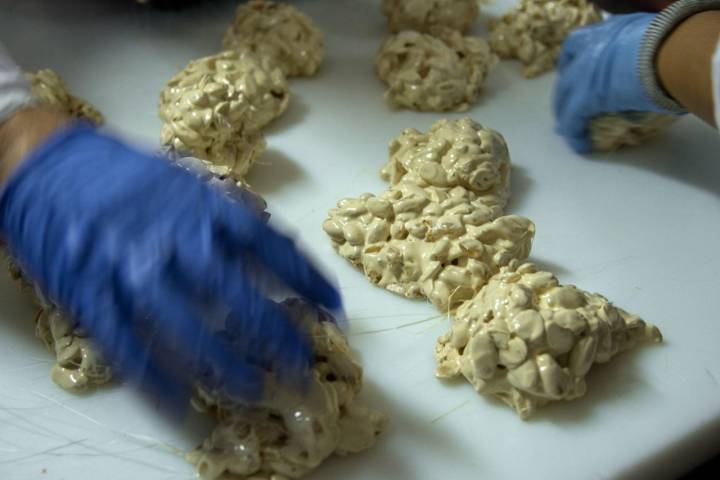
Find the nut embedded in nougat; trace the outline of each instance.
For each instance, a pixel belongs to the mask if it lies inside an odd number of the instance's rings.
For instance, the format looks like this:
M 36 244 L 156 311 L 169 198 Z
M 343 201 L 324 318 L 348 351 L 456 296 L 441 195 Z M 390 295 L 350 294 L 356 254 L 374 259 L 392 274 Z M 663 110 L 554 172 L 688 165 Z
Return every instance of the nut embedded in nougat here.
M 0 260 L 4 261 L 11 278 L 15 280 L 21 291 L 34 294 L 34 301 L 40 309 L 35 319 L 35 335 L 44 343 L 48 350 L 56 358 L 51 370 L 51 377 L 54 383 L 64 390 L 72 392 L 84 392 L 94 387 L 102 385 L 110 381 L 113 375 L 110 366 L 104 361 L 89 337 L 77 324 L 61 313 L 57 307 L 46 299 L 8 252 L 0 248 Z
M 591 3 L 586 0 L 522 0 L 520 4 L 509 11 L 501 17 L 490 21 L 490 48 L 502 59 L 518 59 L 524 64 L 523 73 L 526 78 L 535 77 L 553 69 L 562 47 L 563 42 L 571 30 L 603 20 L 600 11 Z
M 405 30 L 413 30 L 431 34 L 433 29 L 440 27 L 449 28 L 465 34 L 474 25 L 479 13 L 478 0 L 382 0 L 381 8 L 382 12 L 387 18 L 390 31 L 396 33 Z
M 378 196 L 367 193 L 357 198 L 342 199 L 331 211 L 323 226 L 337 252 L 364 272 L 371 282 L 406 297 L 427 297 L 441 312 L 446 313 L 472 297 L 500 268 L 514 259 L 525 259 L 529 253 L 535 230 L 533 223 L 526 218 L 512 215 L 497 218 L 501 212 L 499 207 L 485 204 L 482 198 L 461 186 L 446 188 L 429 186 L 424 188 L 410 182 L 401 182 Z
M 103 115 L 94 107 L 90 103 L 83 99 L 75 96 L 70 93 L 67 86 L 57 73 L 50 69 L 43 69 L 33 73 L 26 73 L 26 77 L 31 86 L 31 93 L 36 100 L 43 104 L 66 113 L 75 119 L 88 121 L 98 125 L 104 123 Z
M 570 400 L 584 396 L 586 389 L 585 378 L 593 364 L 607 362 L 619 352 L 632 348 L 640 341 L 661 341 L 661 335 L 656 327 L 614 306 L 605 297 L 581 290 L 571 285 L 561 285 L 553 274 L 539 270 L 530 262 L 519 266 L 515 263 L 500 270 L 475 297 L 458 308 L 450 331 L 439 338 L 436 346 L 437 376 L 443 379 L 463 375 L 478 392 L 496 397 L 513 408 L 524 419 L 530 417 L 537 408 L 552 401 Z
M 413 128 L 404 130 L 400 136 L 390 142 L 389 149 L 390 159 L 381 171 L 381 177 L 394 185 L 402 181 L 415 183 L 420 186 L 452 187 L 461 186 L 481 197 L 488 206 L 504 207 L 508 199 L 510 187 L 510 160 L 507 146 L 503 137 L 497 131 L 483 127 L 469 118 L 458 120 L 442 119 L 433 124 L 428 133 L 423 133 Z
M 625 112 L 623 113 L 602 115 L 591 120 L 589 126 L 591 142 L 594 150 L 601 151 L 613 151 L 623 147 L 640 145 L 661 133 L 679 118 L 677 115 L 672 115 L 648 112 Z
M 111 368 L 103 359 L 88 337 L 77 325 L 73 325 L 54 305 L 45 304 L 36 319 L 36 336 L 40 338 L 51 353 L 55 355 L 56 361 L 51 370 L 52 381 L 65 390 L 70 391 L 82 392 L 89 388 L 102 385 L 110 381 L 113 377 Z
M 223 44 L 224 48 L 241 53 L 250 52 L 271 61 L 288 76 L 311 76 L 319 69 L 324 57 L 323 35 L 311 19 L 292 5 L 262 0 L 252 0 L 242 4 L 237 8 L 234 20 L 224 35 Z
M 265 147 L 265 141 L 257 127 L 283 111 L 287 100 L 287 85 L 281 78 L 262 68 L 259 60 L 239 57 L 232 52 L 227 51 L 190 62 L 186 67 L 172 78 L 160 94 L 159 113 L 164 122 L 161 132 L 161 143 L 179 152 L 187 153 L 213 163 L 212 173 L 223 176 L 228 175 L 238 180 L 242 179 Z M 261 89 L 258 80 L 261 76 L 264 81 Z M 275 89 L 280 93 L 279 98 L 272 94 Z
M 420 33 L 415 31 L 404 31 L 389 38 L 384 42 L 376 56 L 376 68 L 378 76 L 389 86 L 384 95 L 390 106 L 407 108 L 423 111 L 465 111 L 477 99 L 488 73 L 497 64 L 497 57 L 491 51 L 487 42 L 481 38 L 465 36 L 454 30 L 443 29 L 436 31 L 433 35 Z
M 199 476 L 204 480 L 212 480 L 229 476 L 240 479 L 253 478 L 298 478 L 310 472 L 333 454 L 343 455 L 359 452 L 371 447 L 380 433 L 384 430 L 387 420 L 383 413 L 358 405 L 355 398 L 362 388 L 362 369 L 352 358 L 347 340 L 328 315 L 300 299 L 290 299 L 281 304 L 298 325 L 306 328 L 313 343 L 315 361 L 310 380 L 304 393 L 293 392 L 279 385 L 271 372 L 267 372 L 263 399 L 256 405 L 252 406 L 235 403 L 201 387 L 196 390 L 193 406 L 200 411 L 212 413 L 218 419 L 218 425 L 209 438 L 199 447 L 188 455 L 188 460 L 197 466 Z

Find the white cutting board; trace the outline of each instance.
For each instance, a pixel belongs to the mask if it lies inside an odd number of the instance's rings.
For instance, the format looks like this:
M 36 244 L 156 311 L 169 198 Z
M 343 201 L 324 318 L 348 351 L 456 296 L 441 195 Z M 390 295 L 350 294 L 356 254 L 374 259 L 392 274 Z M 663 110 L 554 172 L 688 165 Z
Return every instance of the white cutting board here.
M 620 306 L 660 326 L 667 342 L 622 355 L 591 372 L 586 398 L 549 407 L 529 422 L 522 422 L 511 409 L 478 396 L 467 383 L 446 384 L 435 379 L 432 352 L 436 337 L 449 325 L 427 302 L 406 300 L 374 286 L 335 253 L 320 226 L 327 211 L 339 198 L 386 188 L 376 173 L 386 160 L 386 143 L 406 127 L 426 129 L 442 115 L 388 110 L 381 98 L 383 87 L 373 74 L 373 56 L 386 31 L 376 1 L 311 0 L 295 2 L 315 19 L 326 35 L 327 59 L 318 77 L 292 80 L 293 97 L 288 112 L 267 131 L 269 148 L 249 180 L 265 197 L 276 222 L 294 233 L 341 285 L 350 319 L 350 339 L 366 370 L 365 400 L 389 413 L 392 424 L 377 446 L 364 454 L 330 460 L 313 474 L 315 479 L 403 479 L 671 477 L 720 449 L 720 321 L 717 308 L 720 279 L 720 163 L 717 132 L 688 117 L 661 138 L 633 151 L 582 158 L 572 153 L 553 131 L 550 103 L 554 74 L 534 80 L 522 79 L 518 64 L 505 62 L 490 76 L 485 94 L 468 115 L 505 134 L 514 164 L 513 195 L 507 212 L 525 215 L 537 222 L 537 234 L 532 259 L 567 282 L 604 294 Z M 202 440 L 208 427 L 196 418 L 181 426 L 169 422 L 131 390 L 118 385 L 81 398 L 61 391 L 49 380 L 50 358 L 32 332 L 33 306 L 0 274 L 0 478 L 4 480 L 47 479 L 190 479 L 195 474 L 180 454 Z M 0 38 L 28 70 L 51 66 L 63 75 L 75 92 L 89 99 L 105 113 L 112 128 L 155 149 L 161 124 L 156 116 L 156 98 L 165 81 L 188 61 L 215 51 L 235 5 L 227 1 L 180 13 L 145 12 L 122 0 L 106 1 L 0 0 Z M 494 15 L 507 9 L 510 1 L 483 8 Z

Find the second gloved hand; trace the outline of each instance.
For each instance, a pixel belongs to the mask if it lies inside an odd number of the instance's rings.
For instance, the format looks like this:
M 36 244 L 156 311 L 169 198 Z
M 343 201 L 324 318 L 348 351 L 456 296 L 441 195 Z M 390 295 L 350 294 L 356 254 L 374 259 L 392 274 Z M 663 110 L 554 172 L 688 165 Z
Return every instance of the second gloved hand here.
M 648 95 L 640 79 L 638 60 L 643 36 L 657 14 L 647 13 L 614 16 L 602 22 L 579 29 L 570 34 L 566 40 L 557 65 L 558 77 L 553 100 L 553 108 L 556 121 L 556 129 L 576 152 L 585 153 L 593 150 L 588 130 L 589 122 L 595 117 L 603 114 L 634 111 L 643 112 L 676 113 L 665 110 L 654 103 Z
M 262 370 L 273 370 L 282 378 L 298 380 L 309 368 L 312 356 L 308 339 L 254 284 L 252 269 L 262 269 L 261 276 L 275 278 L 312 302 L 330 309 L 341 308 L 339 294 L 299 252 L 292 241 L 274 231 L 251 211 L 204 184 L 185 171 L 161 159 L 148 156 L 86 126 L 73 126 L 53 135 L 20 165 L 0 194 L 0 231 L 12 254 L 48 298 L 66 310 L 87 331 L 120 375 L 164 392 L 183 392 L 199 375 L 223 385 L 229 394 L 249 401 L 258 397 L 262 388 Z M 212 332 L 200 313 L 209 305 L 233 310 L 244 348 L 232 350 Z

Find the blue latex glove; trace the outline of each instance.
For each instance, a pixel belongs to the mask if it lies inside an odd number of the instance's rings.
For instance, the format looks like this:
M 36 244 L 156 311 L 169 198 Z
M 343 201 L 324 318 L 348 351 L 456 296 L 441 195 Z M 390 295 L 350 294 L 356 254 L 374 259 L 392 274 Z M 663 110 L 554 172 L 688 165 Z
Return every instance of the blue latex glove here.
M 198 376 L 222 384 L 230 395 L 246 400 L 255 400 L 262 391 L 262 369 L 273 369 L 282 378 L 297 381 L 308 369 L 312 360 L 309 340 L 294 326 L 279 306 L 265 297 L 251 278 L 272 276 L 314 303 L 330 309 L 341 309 L 340 295 L 299 252 L 291 240 L 273 231 L 254 213 L 196 179 L 193 175 L 159 158 L 148 156 L 84 125 L 75 125 L 52 136 L 29 156 L 8 181 L 0 197 L 0 229 L 13 256 L 49 298 L 63 308 L 88 332 L 118 373 L 158 392 L 181 396 Z M 230 350 L 220 337 L 213 335 L 200 313 L 208 304 L 234 311 L 235 328 L 245 340 L 240 350 Z
M 567 37 L 557 65 L 558 79 L 555 89 L 553 103 L 557 132 L 563 136 L 576 152 L 585 153 L 592 150 L 588 129 L 589 121 L 600 114 L 633 111 L 671 113 L 657 106 L 650 98 L 641 84 L 637 66 L 640 47 L 643 35 L 656 15 L 649 12 L 614 16 L 602 22 L 576 30 Z

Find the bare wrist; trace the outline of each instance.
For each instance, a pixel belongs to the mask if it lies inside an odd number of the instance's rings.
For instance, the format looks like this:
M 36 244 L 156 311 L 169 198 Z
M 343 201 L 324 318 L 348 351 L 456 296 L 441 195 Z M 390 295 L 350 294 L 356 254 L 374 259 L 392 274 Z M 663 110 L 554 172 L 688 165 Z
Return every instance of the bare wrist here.
M 710 12 L 720 10 L 720 0 L 678 0 L 670 5 L 655 16 L 645 32 L 640 47 L 637 66 L 640 79 L 647 94 L 654 104 L 665 111 L 677 113 L 698 113 L 684 98 L 675 91 L 670 91 L 670 87 L 667 82 L 663 82 L 659 70 L 659 57 L 662 51 L 669 45 L 677 45 L 678 31 L 683 31 L 681 38 L 686 39 L 688 32 L 687 26 L 693 24 L 697 18 L 706 18 Z M 679 58 L 680 63 L 686 66 L 691 62 L 698 60 L 698 53 L 694 45 L 690 44 L 686 52 L 687 58 Z M 713 38 L 711 42 L 714 50 L 717 38 Z M 683 45 L 688 46 L 684 39 Z
M 661 85 L 673 98 L 687 109 L 711 125 L 715 125 L 713 105 L 712 88 L 711 60 L 720 38 L 720 10 L 712 10 L 696 14 L 686 19 L 671 32 L 659 47 L 656 62 L 656 72 Z
M 71 118 L 67 114 L 41 107 L 27 107 L 19 110 L 0 124 L 0 184 L 4 183 L 11 174 L 35 148 L 58 128 L 70 122 Z

